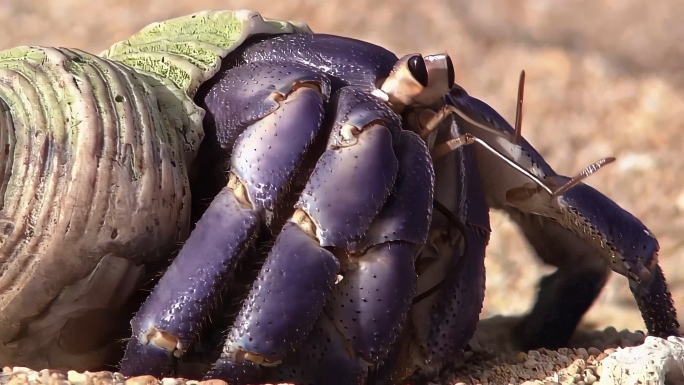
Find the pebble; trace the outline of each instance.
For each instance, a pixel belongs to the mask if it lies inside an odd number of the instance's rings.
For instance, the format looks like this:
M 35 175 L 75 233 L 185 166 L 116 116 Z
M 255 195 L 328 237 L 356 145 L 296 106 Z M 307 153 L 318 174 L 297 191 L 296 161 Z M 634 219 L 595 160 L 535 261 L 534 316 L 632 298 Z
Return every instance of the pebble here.
M 594 373 L 590 370 L 588 369 L 584 371 L 584 380 L 586 383 L 587 384 L 593 384 L 598 380 Z
M 156 385 L 160 383 L 155 377 L 148 375 L 142 375 L 144 376 L 133 377 L 125 381 L 125 385 Z
M 575 349 L 576 354 L 585 360 L 588 359 L 589 355 L 586 349 L 582 348 L 577 348 L 579 349 Z
M 601 354 L 601 351 L 598 349 L 594 347 L 590 347 L 587 351 L 589 355 L 592 355 L 596 357 Z
M 580 372 L 581 368 L 577 365 L 573 363 L 574 364 L 569 365 L 566 370 L 568 374 L 573 375 L 577 374 Z
M 81 384 L 87 382 L 88 378 L 89 377 L 85 374 L 76 372 L 76 371 L 71 370 L 67 372 L 67 378 L 69 382 L 76 384 Z

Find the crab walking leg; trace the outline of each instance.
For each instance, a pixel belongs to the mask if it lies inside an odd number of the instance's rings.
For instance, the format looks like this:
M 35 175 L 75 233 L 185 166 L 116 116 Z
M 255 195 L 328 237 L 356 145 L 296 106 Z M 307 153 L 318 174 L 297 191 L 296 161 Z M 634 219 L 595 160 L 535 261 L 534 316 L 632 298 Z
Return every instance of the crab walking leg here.
M 318 135 L 323 117 L 323 96 L 312 88 L 302 86 L 277 101 L 278 109 L 249 126 L 236 141 L 228 189 L 218 195 L 200 221 L 180 253 L 132 322 L 134 338 L 130 342 L 122 364 L 122 373 L 131 375 L 145 373 L 159 376 L 169 374 L 171 360 L 170 353 L 180 356 L 196 336 L 232 275 L 235 267 L 247 247 L 254 238 L 262 218 L 267 218 L 288 194 L 288 188 L 310 147 Z
M 626 276 L 629 280 L 630 288 L 637 302 L 649 334 L 660 337 L 677 336 L 679 326 L 673 301 L 658 261 L 659 243 L 649 229 L 633 216 L 596 190 L 584 184 L 580 184 L 557 197 L 559 214 L 558 223 L 573 230 L 583 241 L 598 250 L 612 270 Z M 568 178 L 560 178 L 559 185 L 566 182 Z
M 514 334 L 519 348 L 525 351 L 536 348 L 543 347 L 552 349 L 561 347 L 568 341 L 583 315 L 589 308 L 604 286 L 610 272 L 608 264 L 603 258 L 595 258 L 595 251 L 591 245 L 585 242 L 578 236 L 557 223 L 538 215 L 524 213 L 512 207 L 505 210 L 519 226 L 539 257 L 547 264 L 559 267 L 554 273 L 543 278 L 540 282 L 536 302 L 533 308 L 516 327 Z
M 229 333 L 224 352 L 215 366 L 211 377 L 225 378 L 225 370 L 235 371 L 233 363 L 239 364 L 245 361 L 266 365 L 279 363 L 292 349 L 295 344 L 305 338 L 310 330 L 335 282 L 339 269 L 339 262 L 332 253 L 320 247 L 319 243 L 293 222 L 288 222 L 279 235 L 233 327 Z
M 465 234 L 461 232 L 443 212 L 434 213 L 428 244 L 418 257 L 417 265 L 421 272 L 418 284 L 418 295 L 412 309 L 412 318 L 416 340 L 425 362 L 439 365 L 460 355 L 462 349 L 474 334 L 484 299 L 485 278 L 484 259 L 490 232 L 489 215 L 477 169 L 474 147 L 468 146 L 453 152 L 435 163 L 436 176 L 435 199 L 446 206 L 465 227 Z
M 362 243 L 362 252 L 349 255 L 343 265 L 343 279 L 336 287 L 326 313 L 355 352 L 369 364 L 378 363 L 385 358 L 396 339 L 416 292 L 416 274 L 414 266 L 415 255 L 426 242 L 432 212 L 434 175 L 431 159 L 427 148 L 421 137 L 410 131 L 401 131 L 399 143 L 396 147 L 399 160 L 399 170 L 393 191 L 382 210 L 372 223 Z
M 133 333 L 121 365 L 121 373 L 128 376 L 148 374 L 163 376 L 172 374 L 172 353 L 180 354 L 185 350 L 198 332 L 204 318 L 216 303 L 228 276 L 232 273 L 237 261 L 255 237 L 259 221 L 257 212 L 241 204 L 232 189 L 226 187 L 212 202 L 176 258 L 131 322 Z
M 547 219 L 540 226 L 550 226 L 547 231 L 555 233 L 559 238 L 558 244 L 576 249 L 565 252 L 566 256 L 579 260 L 578 264 L 594 266 L 598 263 L 591 259 L 600 258 L 614 271 L 627 277 L 649 333 L 660 336 L 677 335 L 678 323 L 675 310 L 663 275 L 657 262 L 659 246 L 657 240 L 643 223 L 596 190 L 582 183 L 564 192 L 551 194 L 547 191 L 557 191 L 572 179 L 555 173 L 538 152 L 523 138 L 517 145 L 497 135 L 490 134 L 456 115 L 455 119 L 460 128 L 484 140 L 490 148 L 513 161 L 543 182 L 544 186 L 515 170 L 488 149 L 477 145 L 478 164 L 488 205 L 492 208 L 505 209 L 511 206 L 527 215 L 518 217 L 518 221 L 536 221 L 538 215 Z M 473 120 L 509 134 L 515 131 L 497 112 L 483 102 L 471 97 L 461 87 L 454 87 L 445 100 Z M 566 301 L 573 284 L 570 279 L 552 289 L 559 295 L 541 296 L 545 308 L 558 308 Z M 566 238 L 570 237 L 554 229 L 553 221 L 574 234 L 584 245 L 576 248 Z M 599 269 L 588 267 L 594 273 L 589 282 L 590 286 L 602 285 Z M 578 319 L 588 304 L 578 304 L 570 319 Z M 555 260 L 563 256 L 543 255 L 544 260 Z M 581 280 L 583 272 L 567 273 Z M 558 344 L 557 340 L 537 342 L 552 345 Z M 557 335 L 570 335 L 573 330 L 566 330 Z M 537 250 L 545 249 L 545 244 L 534 245 Z M 534 224 L 522 224 L 523 228 L 537 226 Z M 584 247 L 592 252 L 578 252 Z M 597 289 L 587 295 L 599 294 Z M 568 328 L 575 326 L 567 323 Z
M 397 161 L 394 155 L 392 129 L 398 134 L 400 128 L 396 116 L 384 105 L 365 93 L 344 88 L 335 99 L 336 113 L 326 151 L 318 161 L 297 205 L 297 210 L 289 223 L 279 235 L 229 335 L 222 355 L 208 377 L 224 378 L 238 366 L 257 364 L 266 365 L 279 363 L 307 336 L 322 311 L 324 302 L 329 296 L 339 271 L 339 262 L 334 255 L 322 247 L 331 246 L 345 248 L 358 242 L 384 204 L 394 183 L 397 170 Z
M 367 373 L 371 364 L 379 362 L 379 357 L 394 346 L 394 339 L 415 293 L 414 255 L 425 242 L 431 215 L 434 177 L 432 166 L 426 145 L 417 135 L 409 131 L 402 131 L 396 150 L 399 161 L 398 175 L 390 196 L 367 232 L 360 246 L 365 252 L 345 260 L 343 277 L 333 290 L 333 297 L 327 304 L 324 315 L 318 318 L 313 330 L 296 352 L 290 353 L 278 367 L 264 369 L 263 382 L 282 382 L 328 384 L 359 384 Z
M 344 385 L 361 384 L 367 366 L 350 350 L 347 342 L 335 327 L 332 320 L 325 316 L 320 316 L 317 321 L 312 331 L 299 349 L 286 357 L 280 366 L 269 368 L 264 368 L 264 378 L 261 382 L 307 384 Z

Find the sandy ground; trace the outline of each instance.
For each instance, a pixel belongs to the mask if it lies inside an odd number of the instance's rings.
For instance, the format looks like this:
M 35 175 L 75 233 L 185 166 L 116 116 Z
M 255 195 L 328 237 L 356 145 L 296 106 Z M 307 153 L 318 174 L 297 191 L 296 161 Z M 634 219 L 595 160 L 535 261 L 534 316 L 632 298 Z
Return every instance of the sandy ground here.
M 684 3 L 625 0 L 576 0 L 562 3 L 549 0 L 496 1 L 405 0 L 283 1 L 153 0 L 147 1 L 121 0 L 94 1 L 0 0 L 0 50 L 18 45 L 53 45 L 80 48 L 97 53 L 149 23 L 205 9 L 255 9 L 267 17 L 308 22 L 314 31 L 350 36 L 383 45 L 400 55 L 411 52 L 432 53 L 447 50 L 456 65 L 458 83 L 512 120 L 519 70 L 527 70 L 526 106 L 523 134 L 561 174 L 573 174 L 601 157 L 616 156 L 619 162 L 587 181 L 645 222 L 660 239 L 662 264 L 677 304 L 684 304 L 684 269 L 679 268 L 684 260 L 684 93 L 680 90 L 684 80 L 684 52 L 682 19 Z M 552 270 L 537 263 L 515 227 L 502 215 L 495 214 L 492 219 L 493 235 L 487 258 L 488 278 L 484 316 L 524 313 L 531 306 L 538 278 Z M 595 306 L 585 318 L 585 327 L 644 328 L 624 278 L 614 275 Z

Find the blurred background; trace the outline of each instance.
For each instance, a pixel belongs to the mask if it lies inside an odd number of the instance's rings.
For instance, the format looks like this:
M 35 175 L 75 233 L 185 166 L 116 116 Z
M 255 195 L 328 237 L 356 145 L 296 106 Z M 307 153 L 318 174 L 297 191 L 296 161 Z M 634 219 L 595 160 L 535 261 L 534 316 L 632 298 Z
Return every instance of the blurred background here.
M 513 1 L 395 0 L 352 0 L 336 1 L 296 0 L 279 1 L 157 0 L 0 0 L 0 50 L 19 45 L 48 45 L 74 47 L 98 53 L 150 23 L 206 9 L 254 9 L 265 17 L 307 22 L 315 32 L 337 34 L 374 42 L 402 55 L 413 52 L 428 54 L 447 50 L 454 62 L 457 82 L 475 96 L 486 101 L 510 121 L 514 120 L 516 91 L 520 69 L 527 70 L 523 134 L 559 173 L 571 175 L 604 156 L 616 156 L 618 161 L 587 181 L 648 225 L 661 242 L 660 259 L 680 312 L 684 316 L 684 65 L 684 2 L 648 2 L 636 0 L 517 0 Z M 487 287 L 484 316 L 522 314 L 532 306 L 538 279 L 553 270 L 539 264 L 515 227 L 503 215 L 492 213 L 493 234 L 487 257 Z M 584 327 L 644 329 L 643 324 L 625 278 L 613 274 L 605 290 L 584 321 Z

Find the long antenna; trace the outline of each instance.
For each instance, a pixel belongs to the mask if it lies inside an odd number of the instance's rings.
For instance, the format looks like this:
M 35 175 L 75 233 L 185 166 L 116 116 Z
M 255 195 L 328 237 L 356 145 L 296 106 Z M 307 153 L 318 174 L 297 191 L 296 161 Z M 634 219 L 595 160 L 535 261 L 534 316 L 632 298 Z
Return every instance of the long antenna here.
M 523 69 L 520 74 L 518 89 L 516 109 L 515 128 L 515 132 L 513 140 L 513 144 L 519 144 L 522 135 L 521 135 L 523 112 L 523 100 L 524 96 L 525 76 L 525 72 Z
M 616 159 L 613 157 L 607 157 L 609 158 L 604 158 L 592 164 L 576 175 L 572 179 L 555 191 L 552 195 L 555 197 L 560 195 L 566 192 L 570 189 L 578 184 L 583 180 L 595 173 L 604 166 L 614 162 Z

